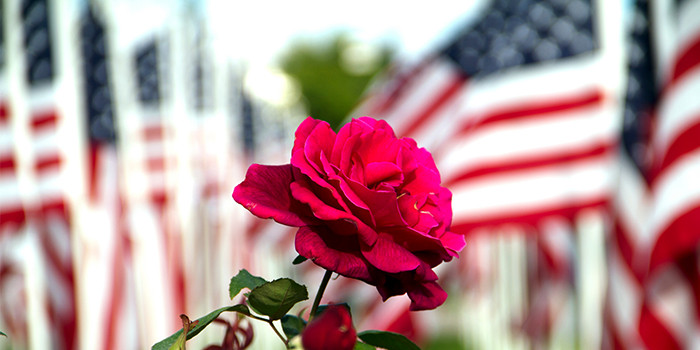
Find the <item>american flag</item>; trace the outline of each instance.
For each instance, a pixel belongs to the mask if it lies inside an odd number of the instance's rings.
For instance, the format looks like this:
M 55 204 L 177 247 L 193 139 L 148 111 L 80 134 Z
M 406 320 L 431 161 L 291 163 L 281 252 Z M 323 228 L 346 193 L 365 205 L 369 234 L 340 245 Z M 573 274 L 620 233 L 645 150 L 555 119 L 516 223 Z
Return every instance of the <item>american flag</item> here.
M 622 79 L 620 4 L 592 0 L 520 1 L 493 0 L 483 7 L 479 17 L 446 43 L 445 47 L 409 69 L 396 69 L 393 75 L 365 101 L 358 113 L 387 119 L 399 135 L 412 137 L 433 153 L 445 186 L 453 192 L 453 231 L 467 234 L 468 245 L 474 234 L 511 231 L 544 236 L 534 247 L 543 254 L 562 258 L 550 260 L 565 266 L 553 266 L 549 273 L 553 279 L 570 278 L 570 243 L 560 239 L 549 241 L 548 223 L 553 217 L 575 222 L 583 211 L 606 209 L 615 180 L 615 155 L 620 126 L 618 97 Z
M 23 224 L 25 219 L 25 212 L 21 200 L 17 182 L 17 160 L 15 154 L 12 125 L 12 114 L 8 92 L 9 86 L 6 60 L 7 62 L 4 36 L 5 14 L 0 9 L 0 128 L 0 186 L 2 193 L 2 198 L 0 204 L 0 233 L 6 230 L 13 231 Z
M 177 189 L 174 185 L 176 166 L 176 159 L 173 153 L 175 125 L 165 109 L 167 93 L 165 81 L 170 77 L 164 76 L 168 70 L 163 66 L 167 61 L 169 51 L 168 40 L 154 31 L 151 36 L 142 41 L 129 56 L 135 84 L 129 88 L 135 88 L 134 112 L 127 126 L 125 142 L 129 143 L 129 156 L 125 161 L 130 170 L 128 209 L 133 242 L 137 278 L 139 282 L 139 307 L 149 309 L 142 320 L 144 326 L 145 342 L 154 342 L 160 337 L 179 328 L 178 315 L 184 312 L 186 299 L 182 252 L 182 239 L 177 217 L 174 208 Z M 157 314 L 164 315 L 162 324 L 154 324 Z
M 363 113 L 389 119 L 399 135 L 413 137 L 433 152 L 443 177 L 443 183 L 453 191 L 454 220 L 453 230 L 470 234 L 478 228 L 507 223 L 535 225 L 543 218 L 553 215 L 571 217 L 584 208 L 598 207 L 606 203 L 608 190 L 612 184 L 612 169 L 619 122 L 615 114 L 617 87 L 621 74 L 616 66 L 618 58 L 610 50 L 603 34 L 616 31 L 597 12 L 614 10 L 596 6 L 597 2 L 579 0 L 510 2 L 494 0 L 476 23 L 471 24 L 440 52 L 395 79 L 395 87 L 365 103 Z
M 44 305 L 49 323 L 50 340 L 58 349 L 75 349 L 78 345 L 76 292 L 75 288 L 74 257 L 72 250 L 72 207 L 68 199 L 66 186 L 69 174 L 65 156 L 67 151 L 64 138 L 68 136 L 66 116 L 59 114 L 56 77 L 58 72 L 57 55 L 51 38 L 56 27 L 51 8 L 46 0 L 27 0 L 20 3 L 20 14 L 22 22 L 22 47 L 24 54 L 24 75 L 28 90 L 27 99 L 29 132 L 33 148 L 29 149 L 31 168 L 36 190 L 27 196 L 32 215 L 28 216 L 29 224 L 38 234 L 46 285 Z
M 80 39 L 82 58 L 82 107 L 85 117 L 87 145 L 86 159 L 87 169 L 87 205 L 82 217 L 93 219 L 84 224 L 83 245 L 86 249 L 81 261 L 80 274 L 83 291 L 82 306 L 91 310 L 81 314 L 81 338 L 83 346 L 108 349 L 127 348 L 138 348 L 138 328 L 133 279 L 133 261 L 131 255 L 131 243 L 125 222 L 123 193 L 120 178 L 121 167 L 116 145 L 117 137 L 113 104 L 112 79 L 110 72 L 110 49 L 101 12 L 93 5 L 86 8 L 80 18 Z
M 27 337 L 26 318 L 27 320 L 25 289 L 25 276 L 23 272 L 23 268 L 20 245 L 23 238 L 23 228 L 26 216 L 19 188 L 17 152 L 14 140 L 13 124 L 15 120 L 10 106 L 6 48 L 4 34 L 5 16 L 4 9 L 0 9 L 0 326 L 12 337 L 17 339 L 17 345 L 26 343 Z
M 197 233 L 183 237 L 188 311 L 194 314 L 203 314 L 228 302 L 227 283 L 250 249 L 246 244 L 243 230 L 239 230 L 241 219 L 234 211 L 229 191 L 234 185 L 234 180 L 242 164 L 235 163 L 243 157 L 236 156 L 234 150 L 241 149 L 234 142 L 240 139 L 231 137 L 230 110 L 232 101 L 218 98 L 223 91 L 227 97 L 235 97 L 237 90 L 222 91 L 226 85 L 232 83 L 228 69 L 216 66 L 213 58 L 216 57 L 201 9 L 196 7 L 195 14 L 187 16 L 171 33 L 174 41 L 179 39 L 186 51 L 178 55 L 178 61 L 172 65 L 173 76 L 177 76 L 177 67 L 183 71 L 181 85 L 188 88 L 181 91 L 184 102 L 181 116 L 175 116 L 179 122 L 181 142 L 188 145 L 188 149 L 179 152 L 179 160 L 190 176 L 186 181 L 181 177 L 178 182 L 179 195 L 188 215 L 182 222 L 191 222 L 190 230 Z M 190 188 L 191 197 L 185 192 L 185 188 Z
M 392 81 L 396 84 L 382 95 L 369 101 L 370 108 L 362 112 L 390 118 L 400 134 L 414 137 L 433 151 L 445 184 L 453 191 L 455 214 L 452 229 L 470 235 L 469 242 L 475 242 L 474 233 L 520 232 L 526 234 L 524 247 L 530 256 L 526 261 L 530 279 L 523 283 L 531 299 L 524 306 L 525 315 L 513 314 L 517 327 L 538 342 L 547 340 L 551 329 L 572 291 L 575 271 L 573 227 L 552 229 L 552 223 L 562 219 L 570 224 L 587 208 L 605 208 L 614 179 L 614 152 L 616 144 L 618 118 L 616 108 L 617 86 L 622 75 L 616 65 L 620 59 L 611 40 L 620 29 L 608 19 L 620 14 L 617 6 L 587 1 L 492 1 L 476 22 L 471 24 L 440 52 Z M 479 275 L 466 266 L 461 275 Z M 463 255 L 463 264 L 473 260 Z M 509 241 L 491 236 L 497 241 Z
M 697 20 L 700 10 L 700 1 L 636 1 L 631 24 L 631 40 L 628 52 L 630 72 L 627 88 L 624 141 L 619 198 L 615 205 L 617 215 L 610 245 L 610 283 L 605 318 L 606 348 L 628 348 L 671 349 L 694 348 L 700 345 L 698 327 L 700 296 L 698 261 L 698 221 L 700 210 L 700 188 L 696 182 L 700 175 L 697 134 L 700 129 L 700 105 L 696 97 L 700 87 L 700 25 Z

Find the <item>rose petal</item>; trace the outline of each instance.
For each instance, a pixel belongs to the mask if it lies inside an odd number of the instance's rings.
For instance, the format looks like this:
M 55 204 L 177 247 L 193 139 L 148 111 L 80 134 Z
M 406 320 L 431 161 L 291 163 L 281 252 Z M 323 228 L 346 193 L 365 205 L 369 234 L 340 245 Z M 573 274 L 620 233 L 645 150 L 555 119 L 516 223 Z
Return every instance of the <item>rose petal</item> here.
M 302 203 L 307 204 L 315 217 L 321 220 L 327 221 L 346 220 L 352 222 L 355 226 L 357 232 L 336 232 L 340 235 L 348 235 L 357 234 L 362 242 L 366 244 L 371 245 L 375 243 L 378 234 L 370 227 L 350 213 L 330 206 L 320 199 L 316 193 L 312 191 L 307 187 L 298 182 L 293 182 L 290 186 L 293 197 Z
M 411 304 L 409 310 L 413 311 L 434 309 L 443 304 L 447 297 L 447 293 L 435 282 L 427 282 L 425 283 L 418 283 L 411 287 L 413 287 L 406 292 L 411 300 Z
M 402 217 L 410 228 L 414 226 L 420 221 L 420 211 L 418 210 L 417 203 L 418 199 L 413 195 L 407 193 L 403 193 L 403 194 L 397 197 L 397 203 L 401 213 Z
M 340 153 L 334 156 L 339 158 L 339 162 L 335 163 L 345 175 L 357 174 L 351 178 L 364 181 L 364 163 L 358 153 L 357 150 L 361 142 L 360 134 L 353 134 L 346 138 L 342 144 L 337 139 L 337 144 L 342 146 L 338 152 L 334 148 L 334 153 Z M 354 169 L 359 168 L 359 171 Z
M 418 163 L 413 154 L 410 144 L 408 140 L 415 142 L 411 139 L 404 138 L 399 140 L 405 145 L 401 147 L 397 155 L 396 162 L 400 167 L 405 174 L 411 173 L 418 167 Z M 413 148 L 415 150 L 415 144 Z
M 418 166 L 412 173 L 404 174 L 404 180 L 402 190 L 403 191 L 413 194 L 419 194 L 436 193 L 440 187 L 440 175 L 422 166 Z
M 401 215 L 395 192 L 371 190 L 358 182 L 346 179 L 347 183 L 356 195 L 366 203 L 373 218 L 376 228 L 399 226 L 407 226 Z
M 457 253 L 461 251 L 466 245 L 466 240 L 464 235 L 455 233 L 454 232 L 446 231 L 440 238 L 440 240 L 445 247 L 451 252 L 453 256 L 458 257 Z
M 271 218 L 280 223 L 291 226 L 303 226 L 318 222 L 311 215 L 309 210 L 291 196 L 290 185 L 293 179 L 291 165 L 270 166 L 254 164 L 248 168 L 245 180 L 236 187 L 232 194 L 233 199 L 260 218 Z
M 315 264 L 328 270 L 333 271 L 347 277 L 359 279 L 369 283 L 371 279 L 367 262 L 361 256 L 357 255 L 359 251 L 359 247 L 356 239 L 351 236 L 343 236 L 335 235 L 326 228 L 321 226 L 306 226 L 300 228 L 297 232 L 295 238 L 295 246 L 296 250 L 300 255 L 312 260 Z
M 326 221 L 330 220 L 351 219 L 355 218 L 351 214 L 343 210 L 334 207 L 319 198 L 318 192 L 325 190 L 320 188 L 315 192 L 311 190 L 304 184 L 298 181 L 293 181 L 290 186 L 292 197 L 301 202 L 308 205 L 313 215 L 319 219 Z
M 448 228 L 450 227 L 453 215 L 452 207 L 451 203 L 452 199 L 452 194 L 450 190 L 444 187 L 440 187 L 437 193 L 438 200 L 438 204 L 437 204 L 440 209 L 442 215 L 443 221 L 443 225 Z
M 318 123 L 308 136 L 304 144 L 304 154 L 310 165 L 314 167 L 314 169 L 320 173 L 324 173 L 321 159 L 322 155 L 330 156 L 332 152 L 332 147 L 336 139 L 336 135 L 333 131 L 328 123 L 322 122 L 323 123 Z
M 375 223 L 372 215 L 367 204 L 364 203 L 361 198 L 357 196 L 347 182 L 346 178 L 339 176 L 333 176 L 328 182 L 335 187 L 338 192 L 342 197 L 353 215 L 363 222 L 374 227 Z
M 401 169 L 396 164 L 389 162 L 374 162 L 366 165 L 365 171 L 366 177 L 365 179 L 367 187 L 373 187 L 380 182 L 386 182 L 394 186 L 398 186 L 402 182 L 403 178 Z
M 429 251 L 439 255 L 442 260 L 451 259 L 452 255 L 444 246 L 440 239 L 426 235 L 407 227 L 397 227 L 392 229 L 386 229 L 387 232 L 391 233 L 395 242 L 410 251 L 415 255 L 419 252 Z
M 344 170 L 342 158 L 347 146 L 352 146 L 356 142 L 349 139 L 356 138 L 362 133 L 372 131 L 369 127 L 360 123 L 356 123 L 354 120 L 346 124 L 338 131 L 331 155 L 331 163 L 338 165 Z
M 447 260 L 449 260 L 451 256 L 448 253 L 444 254 L 439 254 L 435 251 L 420 251 L 418 252 L 414 252 L 415 255 L 429 266 L 429 267 L 433 268 L 437 266 L 446 260 L 446 254 L 447 254 Z
M 411 156 L 411 160 L 415 161 L 417 166 L 421 166 L 432 172 L 437 174 L 439 177 L 439 172 L 433 158 L 431 153 L 424 148 L 419 148 L 415 140 L 409 137 L 405 137 L 400 140 L 405 143 L 404 144 L 407 150 L 407 154 Z
M 332 185 L 328 183 L 326 175 L 322 178 L 306 161 L 303 152 L 299 151 L 292 156 L 292 161 L 294 180 L 299 183 L 308 188 L 313 188 L 312 192 L 315 192 L 317 196 L 321 197 L 322 201 L 328 205 L 343 209 L 348 212 L 350 211 L 343 199 Z M 301 161 L 297 161 L 300 157 Z
M 374 130 L 371 132 L 360 135 L 360 142 L 356 152 L 363 160 L 364 164 L 368 164 L 374 162 L 381 162 L 383 161 L 394 162 L 402 145 L 391 133 L 383 130 Z
M 438 280 L 438 276 L 432 269 L 430 265 L 426 262 L 422 261 L 419 267 L 415 271 L 414 275 L 412 277 L 411 281 L 429 282 L 433 282 Z
M 325 153 L 321 153 L 319 157 L 320 164 L 324 174 L 326 175 L 328 180 L 329 178 L 336 176 L 337 178 L 338 170 L 337 172 L 337 167 L 330 163 L 328 159 L 327 158 Z
M 348 138 L 352 136 L 351 130 L 347 126 L 349 124 L 345 124 L 338 132 L 330 155 L 330 162 L 338 166 L 342 169 L 341 164 L 341 160 L 342 150 L 346 143 Z
M 359 118 L 358 121 L 368 125 L 369 126 L 374 129 L 381 130 L 388 132 L 389 134 L 395 138 L 396 138 L 394 131 L 390 125 L 384 120 L 379 120 L 369 117 L 366 116 Z
M 384 235 L 379 235 L 374 245 L 370 246 L 361 243 L 362 254 L 370 264 L 380 270 L 390 273 L 397 273 L 405 271 L 415 270 L 420 265 L 421 261 L 408 250 L 392 241 Z
M 420 219 L 418 223 L 414 227 L 415 231 L 429 233 L 434 228 L 439 226 L 438 222 L 433 215 L 433 214 L 427 211 L 420 211 Z
M 385 301 L 392 296 L 396 296 L 405 294 L 406 292 L 402 283 L 398 276 L 394 274 L 387 274 L 378 270 L 374 269 L 369 271 L 372 275 L 375 286 L 383 301 Z
M 341 150 L 339 167 L 347 174 L 353 163 L 360 161 L 364 165 L 372 162 L 385 161 L 394 162 L 399 151 L 401 145 L 391 130 L 374 129 L 365 123 L 359 120 L 354 120 L 345 126 L 351 134 L 344 138 L 344 143 Z M 340 133 L 346 132 L 341 129 Z M 339 149 L 335 146 L 334 151 Z
M 294 145 L 292 149 L 292 154 L 298 150 L 303 150 L 306 141 L 311 133 L 315 128 L 318 124 L 323 123 L 321 120 L 317 120 L 311 117 L 307 117 L 298 127 L 295 132 L 295 140 Z

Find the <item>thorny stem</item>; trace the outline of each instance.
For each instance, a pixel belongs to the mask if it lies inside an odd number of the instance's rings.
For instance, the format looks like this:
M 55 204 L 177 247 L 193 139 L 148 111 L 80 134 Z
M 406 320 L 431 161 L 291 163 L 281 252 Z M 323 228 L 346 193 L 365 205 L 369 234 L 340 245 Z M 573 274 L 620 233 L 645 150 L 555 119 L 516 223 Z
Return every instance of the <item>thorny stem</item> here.
M 315 315 L 321 300 L 324 292 L 328 284 L 332 274 L 332 271 L 326 270 L 324 276 L 320 285 L 313 304 L 312 308 L 310 312 L 309 319 L 308 321 L 311 322 L 311 321 Z

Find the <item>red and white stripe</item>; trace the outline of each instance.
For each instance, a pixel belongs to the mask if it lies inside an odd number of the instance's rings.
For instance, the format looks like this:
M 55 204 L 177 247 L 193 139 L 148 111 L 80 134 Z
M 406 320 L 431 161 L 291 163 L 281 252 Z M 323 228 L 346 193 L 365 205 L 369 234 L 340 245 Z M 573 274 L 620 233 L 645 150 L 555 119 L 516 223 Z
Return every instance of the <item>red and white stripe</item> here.
M 700 240 L 700 234 L 691 228 L 700 225 L 700 186 L 696 185 L 700 174 L 700 101 L 697 97 L 700 90 L 700 23 L 696 20 L 700 12 L 700 1 L 687 1 L 682 3 L 677 10 L 678 20 L 666 24 L 672 28 L 677 28 L 675 35 L 675 46 L 669 55 L 670 59 L 662 77 L 663 87 L 658 112 L 658 127 L 653 136 L 652 146 L 657 166 L 652 182 L 653 206 L 650 212 L 650 231 L 656 242 L 650 261 L 652 270 L 678 255 L 693 251 Z
M 649 239 L 643 235 L 649 202 L 649 195 L 647 183 L 633 167 L 630 160 L 621 154 L 620 159 L 620 176 L 615 197 L 612 204 L 614 215 L 613 225 L 607 238 L 608 285 L 604 311 L 604 326 L 603 349 L 636 349 L 642 347 L 638 329 L 638 324 L 644 297 L 643 289 L 644 271 L 648 254 Z
M 60 131 L 62 119 L 57 110 L 53 86 L 47 86 L 32 90 L 29 95 L 29 128 L 32 141 L 32 156 L 31 166 L 37 191 L 32 196 L 32 216 L 28 219 L 38 232 L 41 252 L 44 264 L 47 291 L 45 303 L 49 320 L 52 339 L 61 349 L 74 349 L 78 347 L 75 288 L 75 278 L 73 269 L 71 209 L 66 195 L 70 188 L 66 184 L 67 171 L 64 165 L 63 138 L 68 136 Z
M 508 70 L 502 74 L 476 79 L 465 77 L 454 64 L 442 57 L 431 57 L 410 70 L 396 73 L 386 89 L 367 99 L 355 114 L 360 113 L 387 119 L 400 137 L 406 136 L 416 139 L 419 145 L 431 151 L 442 176 L 443 184 L 452 191 L 453 219 L 451 230 L 469 235 L 498 232 L 501 225 L 518 225 L 523 232 L 535 231 L 544 235 L 538 245 L 540 251 L 555 259 L 547 270 L 546 280 L 537 287 L 546 290 L 553 285 L 566 286 L 570 278 L 567 266 L 571 264 L 570 243 L 551 240 L 557 235 L 547 235 L 545 227 L 552 216 L 574 222 L 582 211 L 593 208 L 599 210 L 606 209 L 615 185 L 615 153 L 621 125 L 618 98 L 623 75 L 619 68 L 622 58 L 619 54 L 619 35 L 603 36 L 599 49 L 586 55 Z M 619 33 L 619 7 L 596 2 L 605 12 L 595 19 L 601 33 Z M 530 311 L 534 313 L 549 312 L 552 305 L 547 304 L 543 309 L 533 304 Z
M 404 84 L 374 101 L 367 101 L 361 112 L 387 119 L 399 135 L 416 138 L 420 146 L 432 151 L 445 185 L 453 191 L 454 230 L 466 233 L 480 227 L 509 223 L 536 224 L 542 219 L 552 215 L 571 217 L 581 209 L 600 206 L 607 203 L 613 183 L 614 155 L 620 123 L 615 94 L 620 75 L 610 76 L 611 67 L 616 63 L 615 58 L 604 55 L 593 55 L 509 72 L 492 79 L 468 81 L 448 62 L 438 56 L 400 77 Z
M 27 342 L 27 304 L 25 286 L 25 278 L 20 254 L 22 237 L 21 233 L 25 223 L 26 216 L 20 193 L 18 181 L 16 152 L 12 127 L 12 114 L 10 110 L 8 95 L 5 89 L 5 75 L 3 71 L 0 75 L 0 324 L 6 334 L 16 340 L 16 345 L 20 346 Z
M 167 273 L 172 283 L 172 292 L 174 300 L 174 307 L 178 310 L 186 310 L 185 297 L 185 280 L 182 253 L 181 227 L 175 213 L 175 203 L 177 187 L 173 185 L 176 178 L 176 158 L 169 154 L 168 150 L 175 149 L 172 143 L 174 127 L 166 122 L 165 118 L 146 115 L 142 133 L 143 141 L 145 148 L 145 166 L 148 174 L 150 202 L 160 219 L 161 228 L 165 244 Z
M 698 270 L 698 252 L 700 216 L 700 144 L 700 102 L 697 97 L 700 86 L 700 23 L 696 20 L 700 13 L 700 0 L 682 2 L 664 1 L 651 2 L 654 21 L 651 28 L 654 38 L 662 88 L 656 112 L 657 120 L 652 131 L 651 150 L 654 162 L 648 185 L 626 166 L 623 159 L 618 200 L 615 206 L 617 216 L 609 244 L 610 270 L 607 305 L 605 314 L 606 348 L 617 349 L 633 349 L 642 347 L 650 349 L 687 349 L 700 347 L 700 274 Z
M 177 315 L 186 311 L 181 231 L 178 219 L 174 210 L 175 193 L 178 189 L 172 185 L 176 177 L 174 159 L 168 150 L 173 149 L 173 128 L 159 112 L 142 109 L 135 117 L 139 119 L 126 142 L 132 142 L 136 147 L 134 156 L 127 160 L 127 164 L 132 164 L 139 182 L 141 193 L 131 193 L 135 196 L 129 205 L 132 223 L 131 230 L 138 236 L 135 254 L 140 256 L 136 264 L 160 261 L 155 265 L 142 271 L 147 275 L 137 277 L 147 284 L 160 280 L 165 284 L 161 288 L 170 295 L 166 299 L 152 302 L 164 303 L 165 311 L 171 316 L 166 323 L 168 331 L 177 324 Z M 139 220 L 148 220 L 149 225 L 139 228 Z M 154 294 L 146 293 L 144 301 L 158 297 Z M 160 276 L 152 276 L 155 272 Z
M 21 200 L 17 175 L 17 162 L 14 138 L 11 122 L 12 117 L 8 97 L 5 91 L 0 91 L 0 201 L 0 236 L 6 232 L 10 234 L 18 229 L 24 224 L 26 216 L 24 207 Z M 4 88 L 4 79 L 0 78 L 0 83 Z
M 133 263 L 131 251 L 131 242 L 125 220 L 121 187 L 119 182 L 120 166 L 115 145 L 94 142 L 87 147 L 87 191 L 86 204 L 80 213 L 82 234 L 81 241 L 84 249 L 79 270 L 82 290 L 81 295 L 81 305 L 90 311 L 81 313 L 81 339 L 83 346 L 103 349 L 138 348 L 138 328 L 133 275 Z
M 582 209 L 604 205 L 612 186 L 614 157 L 619 122 L 611 88 L 601 85 L 609 61 L 580 58 L 553 67 L 556 63 L 512 73 L 509 78 L 471 84 L 467 90 L 455 120 L 450 125 L 453 131 L 444 138 L 443 147 L 437 149 L 436 162 L 446 184 L 453 192 L 454 221 L 453 231 L 468 233 L 475 228 L 510 223 L 536 225 L 544 218 L 555 215 L 571 218 Z
M 649 255 L 645 306 L 640 318 L 640 334 L 648 348 L 670 348 L 676 344 L 681 348 L 690 348 L 700 346 L 700 332 L 696 329 L 700 323 L 700 287 L 698 267 L 698 245 L 700 238 L 700 186 L 700 132 L 700 101 L 697 97 L 700 90 L 700 22 L 696 21 L 700 13 L 700 1 L 679 2 L 674 11 L 663 11 L 665 2 L 654 3 L 659 25 L 663 27 L 657 35 L 663 35 L 671 45 L 660 48 L 661 65 L 663 87 L 658 108 L 658 121 L 651 145 L 655 163 L 651 187 L 652 202 L 647 222 L 648 236 L 652 243 Z

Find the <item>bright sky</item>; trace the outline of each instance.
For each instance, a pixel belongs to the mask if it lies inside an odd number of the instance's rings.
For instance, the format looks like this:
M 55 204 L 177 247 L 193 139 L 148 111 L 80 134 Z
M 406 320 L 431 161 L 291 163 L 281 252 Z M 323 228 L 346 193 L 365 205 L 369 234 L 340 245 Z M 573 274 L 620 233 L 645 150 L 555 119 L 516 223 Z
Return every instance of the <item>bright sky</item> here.
M 269 62 L 288 44 L 290 39 L 299 36 L 321 37 L 339 28 L 349 29 L 351 33 L 361 39 L 373 41 L 383 40 L 392 42 L 400 53 L 411 55 L 423 52 L 456 26 L 471 13 L 474 1 L 437 0 L 414 2 L 391 0 L 360 0 L 348 1 L 306 0 L 284 1 L 266 0 L 253 1 L 209 0 L 209 17 L 217 41 L 228 43 L 231 56 L 258 63 Z
M 308 0 L 251 0 L 247 1 L 229 0 L 178 0 L 121 0 L 108 3 L 108 10 L 121 19 L 119 23 L 129 22 L 126 26 L 119 26 L 121 44 L 129 45 L 132 40 L 162 25 L 180 8 L 186 13 L 199 10 L 205 12 L 216 44 L 225 48 L 229 56 L 257 63 L 269 63 L 287 46 L 292 38 L 300 36 L 320 38 L 339 29 L 347 29 L 353 35 L 362 40 L 390 42 L 402 54 L 412 55 L 422 53 L 464 22 L 473 12 L 474 3 L 484 3 L 480 0 L 457 1 L 453 0 L 437 0 L 414 2 L 395 0 L 360 0 L 346 1 Z
M 255 82 L 254 86 L 248 86 L 256 95 L 274 103 L 284 103 L 295 98 L 288 96 L 294 88 L 286 77 L 272 67 L 276 59 L 290 44 L 294 38 L 300 37 L 320 39 L 343 30 L 364 42 L 389 44 L 402 56 L 409 60 L 414 60 L 429 52 L 474 15 L 475 4 L 484 4 L 483 0 L 431 0 L 427 2 L 413 2 L 394 0 L 356 0 L 343 2 L 322 0 L 251 0 L 247 1 L 227 0 L 178 0 L 122 0 L 109 3 L 109 11 L 116 16 L 118 23 L 130 23 L 119 26 L 118 45 L 127 49 L 133 45 L 133 41 L 157 30 L 179 15 L 191 16 L 190 12 L 200 11 L 208 22 L 216 52 L 245 65 L 247 73 L 247 81 Z

